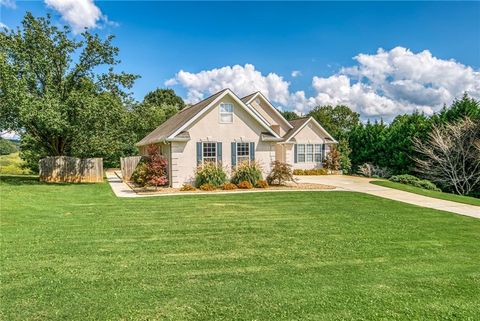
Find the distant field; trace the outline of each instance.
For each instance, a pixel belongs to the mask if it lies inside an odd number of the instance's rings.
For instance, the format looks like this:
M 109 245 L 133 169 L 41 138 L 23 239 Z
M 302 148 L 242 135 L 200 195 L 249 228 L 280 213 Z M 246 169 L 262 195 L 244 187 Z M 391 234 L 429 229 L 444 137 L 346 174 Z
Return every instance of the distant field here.
M 408 185 L 394 182 L 387 181 L 383 181 L 377 180 L 379 181 L 373 181 L 370 183 L 377 185 L 391 188 L 413 193 L 434 198 L 440 199 L 462 203 L 467 204 L 473 205 L 480 206 L 480 199 L 472 197 L 458 195 L 454 194 L 435 191 L 428 190 Z
M 18 151 L 17 153 L 13 153 L 8 155 L 0 155 L 0 174 L 8 174 L 15 175 L 28 174 L 30 171 L 27 169 L 22 169 L 21 167 L 22 161 L 19 156 L 19 155 Z
M 359 193 L 347 192 L 298 192 L 201 195 L 128 199 L 116 198 L 107 184 L 48 184 L 38 182 L 36 177 L 0 176 L 1 231 L 0 320 L 326 320 L 478 320 L 480 313 L 480 220 L 469 217 L 419 207 Z

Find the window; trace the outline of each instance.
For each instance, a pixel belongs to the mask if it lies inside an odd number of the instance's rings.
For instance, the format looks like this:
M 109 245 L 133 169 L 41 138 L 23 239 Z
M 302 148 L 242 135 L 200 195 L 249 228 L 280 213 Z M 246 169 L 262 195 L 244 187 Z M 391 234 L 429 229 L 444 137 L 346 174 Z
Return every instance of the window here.
M 318 163 L 322 162 L 322 145 L 320 144 L 297 144 L 297 162 L 299 163 L 310 162 L 314 162 Z
M 246 162 L 250 161 L 250 145 L 251 144 L 242 142 L 243 143 L 238 143 L 236 144 L 237 152 L 237 164 L 241 164 L 243 162 L 248 161 Z
M 233 104 L 227 103 L 223 103 L 221 104 L 220 105 L 220 123 L 232 123 L 233 121 Z
M 203 142 L 202 145 L 202 163 L 212 162 L 217 163 L 217 152 L 216 148 L 217 144 L 214 142 Z

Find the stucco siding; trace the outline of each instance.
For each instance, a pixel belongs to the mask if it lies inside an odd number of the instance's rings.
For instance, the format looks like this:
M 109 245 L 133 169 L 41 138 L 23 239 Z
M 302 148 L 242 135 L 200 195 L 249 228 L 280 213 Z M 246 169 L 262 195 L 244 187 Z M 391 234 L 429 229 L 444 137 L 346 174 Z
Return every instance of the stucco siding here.
M 222 164 L 229 175 L 231 171 L 231 142 L 255 142 L 255 160 L 261 164 L 265 178 L 270 171 L 271 162 L 275 159 L 275 143 L 260 141 L 261 133 L 267 131 L 261 125 L 229 96 L 226 96 L 214 106 L 202 117 L 193 123 L 186 130 L 190 133 L 191 140 L 187 142 L 171 142 L 172 150 L 171 162 L 172 168 L 172 187 L 179 187 L 185 183 L 193 183 L 194 179 L 194 173 L 197 166 L 196 142 L 222 142 Z M 234 107 L 233 123 L 220 123 L 219 118 L 219 107 L 221 103 L 232 103 Z
M 324 134 L 318 127 L 311 123 L 309 123 L 299 131 L 292 140 L 294 143 L 285 145 L 286 153 L 285 152 L 286 161 L 291 164 L 293 169 L 304 169 L 321 168 L 323 164 L 315 162 L 303 162 L 295 163 L 294 144 L 322 144 L 326 143 L 325 136 Z M 329 153 L 330 149 L 330 145 L 325 145 L 325 156 Z

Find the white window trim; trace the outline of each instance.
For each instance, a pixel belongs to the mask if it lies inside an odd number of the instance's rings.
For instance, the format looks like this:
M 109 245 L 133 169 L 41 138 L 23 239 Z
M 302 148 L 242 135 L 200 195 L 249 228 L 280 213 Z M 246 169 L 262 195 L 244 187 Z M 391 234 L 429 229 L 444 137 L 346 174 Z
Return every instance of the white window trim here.
M 205 164 L 205 158 L 214 158 L 212 157 L 205 157 L 204 154 L 204 144 L 211 143 L 209 144 L 214 144 L 215 152 L 215 164 L 219 165 L 218 164 L 218 153 L 217 142 L 209 141 L 203 141 L 202 144 L 202 164 Z
M 236 156 L 236 163 L 237 165 L 241 163 L 239 161 L 238 144 L 247 144 L 248 152 L 248 156 L 243 155 L 242 158 L 248 157 L 248 161 L 250 164 L 251 157 L 250 142 L 240 141 L 242 142 L 236 142 L 235 146 L 236 150 L 235 152 Z
M 297 156 L 296 154 L 297 163 L 313 163 L 318 164 L 323 162 L 321 147 L 322 143 L 297 143 Z M 312 145 L 313 147 L 313 152 L 312 154 L 313 158 L 313 162 L 307 161 L 307 145 Z M 304 153 L 299 153 L 299 149 L 298 145 L 304 145 Z M 320 145 L 320 151 L 319 153 L 315 153 L 315 145 Z M 315 161 L 315 155 L 318 154 L 320 155 L 320 162 Z M 304 161 L 300 161 L 299 155 L 303 155 L 304 157 Z
M 220 103 L 219 108 L 219 123 L 225 124 L 229 124 L 233 123 L 234 115 L 234 107 L 233 103 Z M 231 105 L 232 107 L 232 112 L 222 112 L 222 108 L 220 107 L 223 105 Z M 222 115 L 231 115 L 231 117 L 232 121 L 228 122 L 224 121 L 222 121 Z

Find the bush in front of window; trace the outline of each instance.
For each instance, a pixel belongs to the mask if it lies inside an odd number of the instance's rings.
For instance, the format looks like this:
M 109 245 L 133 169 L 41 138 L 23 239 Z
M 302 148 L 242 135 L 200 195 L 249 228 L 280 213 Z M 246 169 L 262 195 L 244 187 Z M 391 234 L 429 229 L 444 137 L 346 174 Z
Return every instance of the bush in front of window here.
M 254 186 L 250 182 L 245 180 L 245 181 L 240 182 L 237 186 L 239 187 L 237 188 L 244 189 L 253 189 Z
M 269 186 L 267 181 L 265 180 L 259 180 L 257 181 L 255 186 L 258 188 L 268 188 Z
M 233 190 L 237 189 L 237 186 L 235 184 L 231 183 L 224 183 L 222 187 L 223 190 Z
M 200 185 L 199 189 L 203 191 L 213 191 L 217 188 L 214 185 L 207 183 Z
M 235 169 L 231 178 L 231 182 L 238 185 L 241 181 L 248 181 L 251 185 L 255 185 L 257 181 L 261 180 L 263 179 L 261 166 L 256 162 L 242 162 L 241 164 L 237 165 Z
M 227 178 L 227 175 L 222 167 L 214 163 L 205 163 L 205 164 L 198 166 L 195 173 L 195 186 L 199 187 L 205 184 L 210 184 L 216 188 L 222 186 L 225 182 Z
M 328 169 L 329 170 L 336 171 L 340 170 L 341 164 L 340 165 L 341 159 L 341 155 L 338 149 L 334 146 L 332 146 L 329 153 L 328 153 L 326 158 L 324 159 L 323 164 L 324 168 Z
M 272 161 L 272 169 L 268 177 L 267 176 L 267 181 L 269 185 L 282 185 L 286 183 L 284 182 L 290 181 L 294 181 L 291 165 L 283 162 L 278 161 L 274 161 L 273 163 Z
M 195 191 L 196 189 L 193 185 L 189 184 L 183 184 L 181 188 L 180 187 L 180 191 Z

